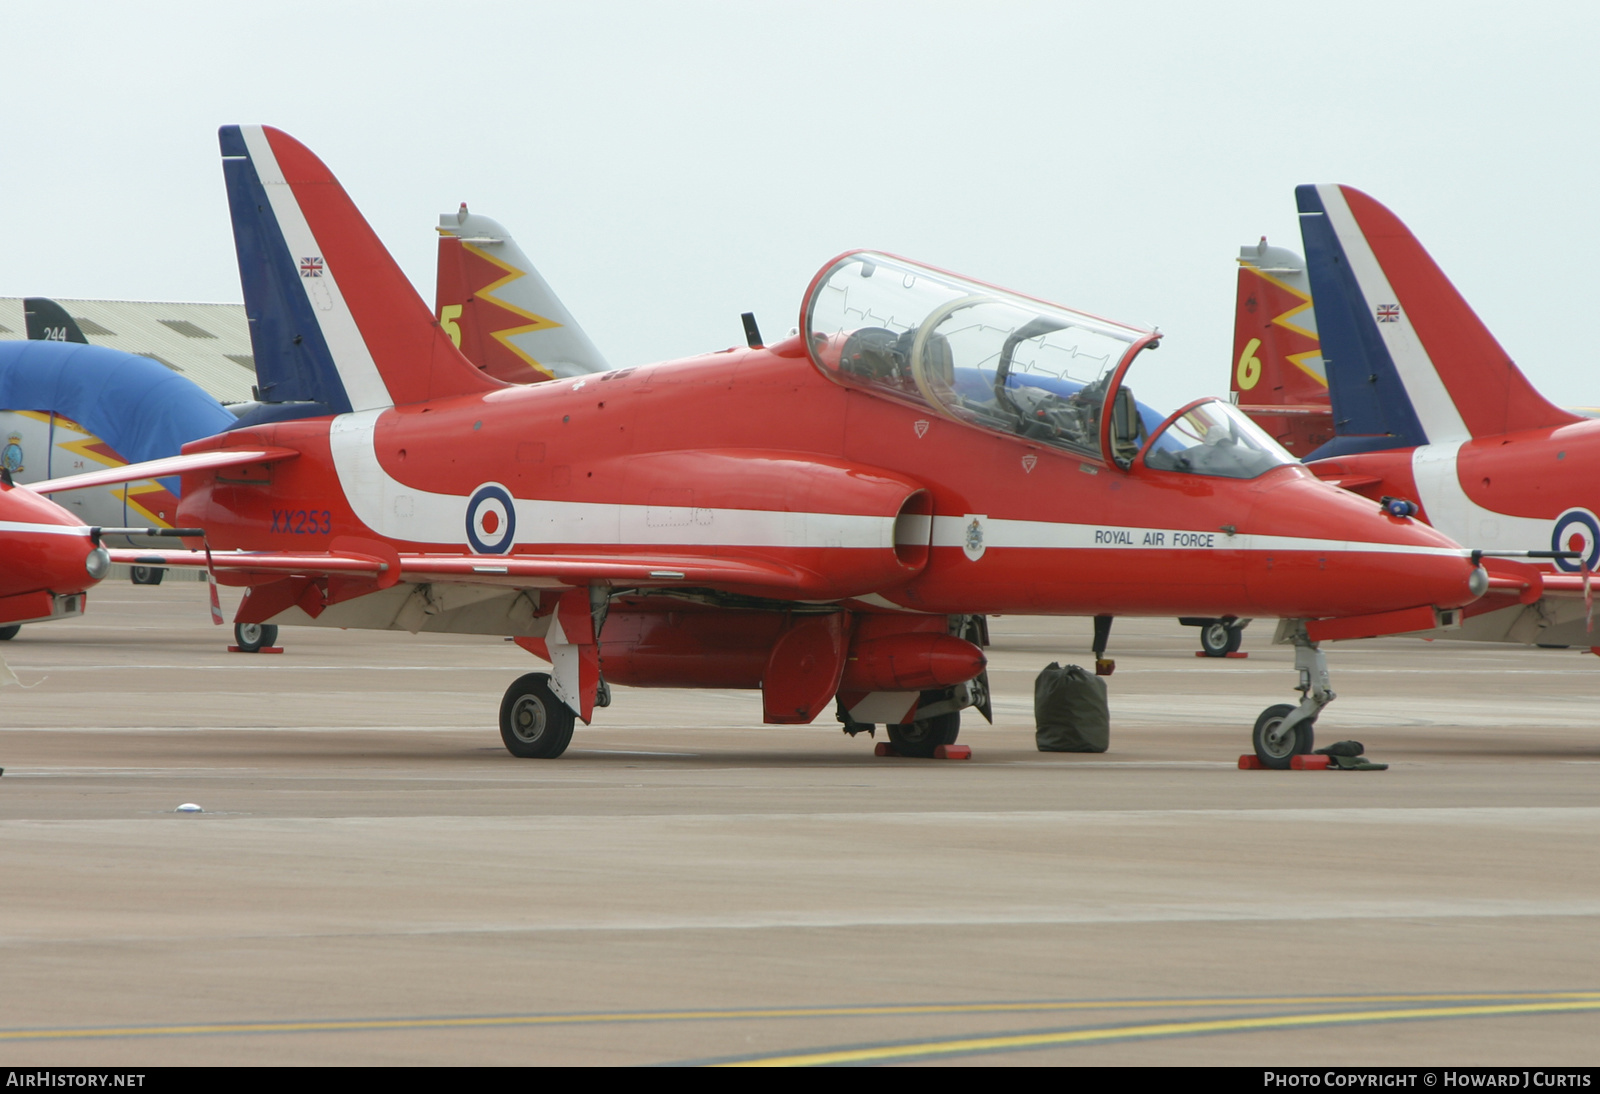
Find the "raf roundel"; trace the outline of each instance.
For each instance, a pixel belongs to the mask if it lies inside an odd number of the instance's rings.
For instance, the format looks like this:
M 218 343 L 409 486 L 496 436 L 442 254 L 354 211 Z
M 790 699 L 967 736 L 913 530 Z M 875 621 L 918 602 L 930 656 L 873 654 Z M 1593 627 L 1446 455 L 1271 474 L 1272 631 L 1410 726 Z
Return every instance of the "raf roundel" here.
M 477 554 L 503 554 L 510 551 L 515 542 L 516 513 L 514 500 L 508 490 L 498 483 L 487 483 L 480 486 L 471 494 L 466 511 L 466 533 L 469 544 Z
M 1574 508 L 1566 511 L 1556 519 L 1552 533 L 1551 550 L 1581 552 L 1581 558 L 1559 558 L 1554 561 L 1560 569 L 1570 572 L 1578 572 L 1583 569 L 1595 570 L 1600 563 L 1600 522 L 1592 512 L 1581 508 Z

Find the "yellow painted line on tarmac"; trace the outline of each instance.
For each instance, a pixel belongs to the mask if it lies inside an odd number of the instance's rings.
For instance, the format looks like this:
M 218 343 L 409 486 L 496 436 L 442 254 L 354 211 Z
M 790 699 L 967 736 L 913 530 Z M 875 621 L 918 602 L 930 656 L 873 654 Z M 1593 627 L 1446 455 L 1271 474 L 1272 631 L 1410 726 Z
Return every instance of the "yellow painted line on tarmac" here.
M 1600 1010 L 1600 999 L 1572 1000 L 1548 1002 L 1315 1013 L 1276 1016 L 1142 1024 L 1120 1027 L 981 1037 L 796 1054 L 722 1063 L 716 1066 L 750 1066 L 785 1067 L 875 1063 L 907 1059 L 1011 1051 L 1065 1045 L 1196 1035 L 1408 1020 L 1501 1016 Z
M 1046 1012 L 1187 1007 L 1197 1008 L 1463 1002 L 1494 1000 L 1542 1001 L 1539 1005 L 1600 1009 L 1600 992 L 1583 992 L 1353 995 L 1006 1002 L 618 1012 L 583 1012 L 556 1014 L 250 1022 L 51 1029 L 0 1030 L 0 1042 L 42 1039 L 124 1038 L 232 1034 L 267 1034 L 547 1026 L 595 1023 L 638 1023 L 684 1021 Z M 919 1044 L 917 1051 L 975 1051 L 937 1048 Z M 1419 1012 L 1408 1008 L 1394 1013 L 1413 1016 Z M 1087 1031 L 1095 1037 L 1107 1036 L 1106 1031 Z M 893 1053 L 897 1048 L 862 1050 Z M 1112 1033 L 1116 1036 L 1145 1036 L 1149 1034 Z M 1246 1021 L 1273 1021 L 1269 1019 L 1242 1019 Z

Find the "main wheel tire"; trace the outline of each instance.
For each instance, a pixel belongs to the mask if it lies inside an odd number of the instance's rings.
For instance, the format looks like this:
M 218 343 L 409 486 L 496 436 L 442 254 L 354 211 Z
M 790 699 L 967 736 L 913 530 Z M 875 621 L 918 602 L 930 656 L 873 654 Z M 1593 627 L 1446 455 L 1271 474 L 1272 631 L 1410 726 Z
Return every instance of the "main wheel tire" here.
M 955 711 L 928 719 L 902 724 L 890 724 L 886 727 L 890 743 L 902 756 L 932 758 L 938 745 L 954 744 L 957 739 L 960 726 L 960 711 Z
M 1200 647 L 1207 657 L 1224 658 L 1229 651 L 1230 640 L 1235 643 L 1233 648 L 1237 648 L 1237 639 L 1233 630 L 1220 620 L 1214 620 L 1200 628 Z
M 163 567 L 147 566 L 132 566 L 130 573 L 131 582 L 136 585 L 160 585 L 164 576 L 165 571 Z
M 1253 734 L 1253 744 L 1256 756 L 1265 767 L 1277 769 L 1289 769 L 1291 756 L 1312 753 L 1314 746 L 1314 729 L 1311 723 L 1300 723 L 1288 737 L 1273 744 L 1268 735 L 1280 725 L 1297 707 L 1289 704 L 1278 704 L 1264 710 L 1255 723 Z
M 14 638 L 20 632 L 21 624 L 14 624 L 6 626 L 0 626 L 0 641 L 8 641 Z
M 560 756 L 569 745 L 575 726 L 575 714 L 549 687 L 549 674 L 532 672 L 521 677 L 506 690 L 500 709 L 500 728 L 504 745 L 513 755 L 523 758 L 553 759 Z
M 1235 626 L 1230 625 L 1228 628 L 1228 639 L 1225 654 L 1231 654 L 1236 653 L 1240 648 L 1242 644 L 1243 627 Z
M 277 625 L 254 623 L 236 623 L 234 629 L 236 644 L 241 652 L 256 653 L 264 648 L 275 646 L 278 635 Z

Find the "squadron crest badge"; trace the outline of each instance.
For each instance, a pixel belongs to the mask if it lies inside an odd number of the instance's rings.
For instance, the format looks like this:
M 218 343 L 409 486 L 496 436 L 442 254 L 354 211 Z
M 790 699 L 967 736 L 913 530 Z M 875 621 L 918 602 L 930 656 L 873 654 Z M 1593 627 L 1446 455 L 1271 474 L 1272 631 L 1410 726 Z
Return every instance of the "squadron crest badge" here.
M 963 540 L 963 549 L 966 556 L 969 560 L 976 561 L 982 557 L 986 549 L 985 544 L 984 528 L 985 516 L 968 514 L 962 519 L 966 522 Z

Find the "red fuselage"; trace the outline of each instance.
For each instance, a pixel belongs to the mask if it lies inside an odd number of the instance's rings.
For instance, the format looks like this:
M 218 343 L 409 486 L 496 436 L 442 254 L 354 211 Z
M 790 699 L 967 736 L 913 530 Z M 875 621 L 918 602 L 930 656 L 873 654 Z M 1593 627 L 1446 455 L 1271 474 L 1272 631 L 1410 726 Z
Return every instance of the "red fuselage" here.
M 777 561 L 814 575 L 812 599 L 876 598 L 861 608 L 935 613 L 1114 614 L 1317 617 L 1369 614 L 1425 605 L 1448 608 L 1468 603 L 1471 565 L 1450 540 L 1417 522 L 1380 515 L 1376 506 L 1290 466 L 1244 481 L 1113 465 L 934 415 L 930 411 L 837 385 L 816 371 L 798 338 L 776 347 L 726 352 L 569 381 L 500 390 L 380 411 L 263 426 L 197 442 L 184 451 L 257 443 L 295 449 L 300 457 L 265 467 L 185 474 L 179 522 L 206 527 L 213 550 L 319 551 L 343 536 L 383 541 L 401 552 L 470 552 L 459 523 L 424 512 L 441 498 L 465 499 L 484 483 L 501 484 L 518 502 L 519 524 L 511 554 L 672 553 Z M 774 518 L 782 534 L 727 529 L 740 513 Z M 892 539 L 852 539 L 855 518 L 899 529 Z M 350 435 L 368 463 L 352 471 Z

